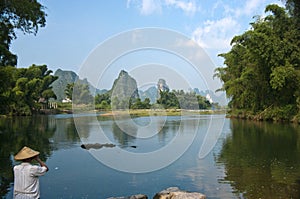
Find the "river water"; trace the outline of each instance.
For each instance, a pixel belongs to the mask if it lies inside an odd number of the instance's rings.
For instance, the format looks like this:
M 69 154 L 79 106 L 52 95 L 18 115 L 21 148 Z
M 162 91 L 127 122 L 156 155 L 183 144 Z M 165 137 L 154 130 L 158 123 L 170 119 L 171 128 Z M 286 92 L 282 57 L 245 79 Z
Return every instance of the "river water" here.
M 47 116 L 0 118 L 0 194 L 1 198 L 12 198 L 13 178 L 12 167 L 19 163 L 14 161 L 13 157 L 25 144 L 41 152 L 40 156 L 50 168 L 49 172 L 40 179 L 41 198 L 103 198 L 134 195 L 139 193 L 146 194 L 150 199 L 156 193 L 166 188 L 176 186 L 183 190 L 201 192 L 209 198 L 300 198 L 300 127 L 296 125 L 261 122 L 254 122 L 228 119 L 223 115 L 197 115 L 160 117 L 162 116 L 130 118 L 113 118 L 90 115 L 55 115 Z M 82 148 L 85 143 L 86 149 Z

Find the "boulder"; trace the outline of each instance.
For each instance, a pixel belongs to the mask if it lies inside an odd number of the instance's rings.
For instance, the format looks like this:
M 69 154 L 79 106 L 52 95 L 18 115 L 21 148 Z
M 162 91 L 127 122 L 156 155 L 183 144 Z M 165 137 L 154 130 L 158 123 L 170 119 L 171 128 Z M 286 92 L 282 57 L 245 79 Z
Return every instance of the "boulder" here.
M 206 196 L 203 194 L 196 192 L 189 192 L 181 190 L 177 187 L 170 187 L 156 194 L 153 199 L 206 199 Z
M 106 199 L 147 199 L 149 198 L 145 195 L 141 194 L 136 194 L 138 195 L 134 195 L 125 197 L 112 197 Z
M 102 147 L 106 147 L 111 148 L 116 146 L 115 144 L 107 143 L 103 144 L 97 143 L 93 143 L 95 144 L 82 144 L 81 147 L 82 148 L 87 150 L 92 149 L 101 149 Z

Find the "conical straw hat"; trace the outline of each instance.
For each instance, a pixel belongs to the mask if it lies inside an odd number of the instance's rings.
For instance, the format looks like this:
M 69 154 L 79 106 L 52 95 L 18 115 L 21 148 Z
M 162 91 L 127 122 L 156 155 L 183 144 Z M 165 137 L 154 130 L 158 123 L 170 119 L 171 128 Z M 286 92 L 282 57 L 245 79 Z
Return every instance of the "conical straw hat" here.
M 14 157 L 15 160 L 22 160 L 30 158 L 36 156 L 40 154 L 39 152 L 32 149 L 26 146 L 24 146 Z

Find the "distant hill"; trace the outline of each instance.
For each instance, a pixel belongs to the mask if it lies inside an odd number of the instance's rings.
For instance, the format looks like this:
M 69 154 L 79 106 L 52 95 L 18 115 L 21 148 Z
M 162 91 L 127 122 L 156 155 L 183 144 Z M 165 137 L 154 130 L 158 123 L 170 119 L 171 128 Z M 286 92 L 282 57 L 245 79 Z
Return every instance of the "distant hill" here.
M 196 88 L 189 90 L 195 93 L 204 97 L 207 97 L 208 94 L 214 103 L 218 103 L 219 105 L 223 106 L 228 104 L 225 93 L 221 93 L 220 95 L 216 95 L 213 91 L 205 90 L 206 91 L 201 91 L 197 88 Z M 151 103 L 155 103 L 158 98 L 158 91 L 157 87 L 153 86 L 144 91 L 140 90 L 139 91 L 139 95 L 142 101 L 144 101 L 145 98 L 149 98 Z M 161 82 L 161 81 L 162 80 L 158 81 Z
M 54 76 L 56 76 L 59 78 L 51 84 L 53 90 L 57 97 L 57 101 L 61 101 L 66 98 L 65 94 L 65 90 L 67 85 L 73 83 L 78 80 L 83 84 L 85 84 L 89 85 L 90 91 L 92 95 L 100 93 L 104 93 L 108 91 L 104 89 L 102 90 L 97 89 L 88 82 L 87 79 L 82 79 L 84 80 L 79 79 L 79 77 L 75 72 L 71 71 L 66 71 L 59 69 L 55 71 Z
M 158 91 L 156 87 L 154 86 L 151 87 L 144 91 L 140 90 L 139 91 L 139 95 L 141 100 L 143 101 L 146 99 L 144 98 L 148 98 L 150 99 L 150 103 L 152 104 L 157 102 L 156 101 L 158 97 Z
M 126 71 L 122 70 L 119 74 L 118 78 L 114 81 L 111 91 L 114 99 L 114 97 L 120 98 L 119 99 L 119 100 L 123 99 L 127 99 L 131 98 L 135 99 L 139 98 L 139 97 L 136 80 L 129 75 Z
M 64 98 L 65 100 L 65 89 L 68 83 L 69 84 L 75 82 L 78 78 L 77 74 L 75 72 L 71 71 L 64 71 L 60 69 L 58 69 L 54 74 L 54 76 L 56 76 L 59 78 L 57 80 L 53 82 L 51 86 L 53 87 L 52 91 L 53 90 L 57 97 L 57 101 L 62 101 Z
M 157 86 L 153 86 L 144 91 L 137 89 L 137 84 L 135 79 L 129 75 L 126 71 L 122 70 L 119 74 L 118 78 L 116 78 L 112 87 L 111 90 L 101 89 L 97 89 L 89 83 L 87 79 L 80 80 L 78 75 L 72 71 L 66 71 L 59 69 L 54 73 L 54 76 L 58 76 L 58 79 L 52 83 L 53 90 L 57 97 L 57 101 L 62 101 L 65 97 L 65 89 L 67 85 L 76 81 L 79 79 L 80 82 L 84 84 L 88 84 L 92 95 L 101 94 L 108 92 L 112 92 L 113 89 L 116 89 L 113 94 L 117 97 L 127 96 L 132 95 L 131 97 L 136 98 L 140 97 L 143 102 L 147 98 L 149 98 L 151 103 L 155 103 L 158 98 L 158 88 L 165 90 L 169 88 L 165 80 L 161 79 L 158 80 Z M 227 104 L 225 93 L 221 93 L 218 97 L 213 91 L 206 90 L 201 92 L 198 88 L 190 89 L 195 93 L 205 97 L 209 94 L 209 95 L 214 102 L 218 103 L 223 106 Z

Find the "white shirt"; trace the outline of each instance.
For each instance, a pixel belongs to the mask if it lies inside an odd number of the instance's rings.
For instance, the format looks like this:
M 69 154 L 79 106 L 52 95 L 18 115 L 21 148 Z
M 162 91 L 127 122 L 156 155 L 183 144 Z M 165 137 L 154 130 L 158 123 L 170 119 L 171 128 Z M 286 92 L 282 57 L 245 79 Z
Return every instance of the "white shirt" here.
M 31 165 L 30 163 L 24 162 L 23 163 L 14 167 L 14 198 L 17 199 L 36 199 L 40 197 L 39 185 L 39 181 L 38 177 L 43 175 L 46 173 L 47 169 L 46 167 L 43 167 L 35 165 Z

